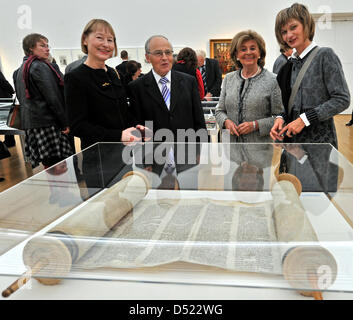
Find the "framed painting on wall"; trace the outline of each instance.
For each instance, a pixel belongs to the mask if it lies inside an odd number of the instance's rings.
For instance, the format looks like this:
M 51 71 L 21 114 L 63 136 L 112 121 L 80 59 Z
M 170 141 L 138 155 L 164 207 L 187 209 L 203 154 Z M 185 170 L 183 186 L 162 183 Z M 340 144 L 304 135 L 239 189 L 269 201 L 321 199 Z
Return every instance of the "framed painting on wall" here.
M 230 56 L 230 51 L 231 43 L 232 39 L 211 39 L 210 42 L 210 57 L 219 61 L 219 63 L 222 73 L 223 76 L 229 72 L 233 71 L 235 70 L 235 66 Z
M 77 60 L 82 59 L 85 54 L 82 51 L 82 49 L 72 49 L 71 51 L 72 61 L 76 61 Z
M 66 66 L 72 62 L 73 61 L 71 51 L 71 49 L 59 49 L 53 48 L 51 51 L 52 58 L 53 57 L 56 61 L 56 62 L 60 69 L 63 74 L 65 71 Z

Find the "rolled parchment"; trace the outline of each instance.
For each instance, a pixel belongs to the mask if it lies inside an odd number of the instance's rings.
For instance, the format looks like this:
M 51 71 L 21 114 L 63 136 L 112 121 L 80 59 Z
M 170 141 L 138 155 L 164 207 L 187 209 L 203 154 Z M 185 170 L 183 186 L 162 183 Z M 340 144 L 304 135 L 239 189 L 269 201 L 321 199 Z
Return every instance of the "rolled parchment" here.
M 38 237 L 33 239 L 28 242 L 23 251 L 23 259 L 24 263 L 27 267 L 31 268 L 41 260 L 44 266 L 35 276 L 41 283 L 49 285 L 59 283 L 57 279 L 65 276 L 70 270 L 72 265 L 90 249 L 97 241 L 97 239 L 103 236 L 127 214 L 147 194 L 150 187 L 147 179 L 142 173 L 136 172 L 128 172 L 123 179 L 88 203 L 79 209 L 71 216 L 56 226 L 43 236 Z
M 43 284 L 54 284 L 58 282 L 57 278 L 61 278 L 68 274 L 72 265 L 80 258 L 94 245 L 99 243 L 98 238 L 102 237 L 144 197 L 150 188 L 148 182 L 142 174 L 133 173 L 94 199 L 78 210 L 69 218 L 57 226 L 44 236 L 31 240 L 25 248 L 23 256 L 25 264 L 31 267 L 40 261 L 46 265 L 36 276 Z M 331 273 L 330 281 L 324 282 L 327 287 L 335 281 L 337 270 L 337 266 L 335 260 L 329 251 L 319 245 L 317 237 L 307 217 L 298 195 L 300 182 L 296 180 L 294 176 L 289 175 L 281 177 L 272 189 L 274 211 L 273 215 L 278 241 L 277 245 L 281 251 L 283 264 L 282 268 L 284 276 L 294 288 L 313 290 L 313 286 L 310 280 L 311 275 L 330 269 Z
M 337 264 L 331 253 L 320 245 L 316 234 L 306 214 L 298 195 L 301 191 L 300 181 L 294 176 L 289 174 L 279 175 L 278 182 L 273 185 L 272 189 L 272 193 L 274 204 L 274 218 L 277 236 L 278 241 L 282 255 L 282 271 L 284 276 L 293 288 L 304 290 L 306 289 L 311 290 L 317 289 L 322 290 L 326 289 L 334 283 L 337 275 Z M 316 281 L 318 288 L 313 288 L 313 278 L 317 277 Z M 322 281 L 318 278 L 322 275 Z

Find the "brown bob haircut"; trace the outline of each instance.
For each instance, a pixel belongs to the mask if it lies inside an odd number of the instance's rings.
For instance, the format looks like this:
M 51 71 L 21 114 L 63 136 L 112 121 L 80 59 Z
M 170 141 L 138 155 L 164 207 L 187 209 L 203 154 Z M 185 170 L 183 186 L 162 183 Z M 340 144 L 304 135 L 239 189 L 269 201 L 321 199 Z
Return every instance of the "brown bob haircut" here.
M 184 59 L 185 63 L 187 69 L 196 70 L 197 66 L 197 58 L 196 53 L 193 49 L 189 47 L 186 47 L 182 49 L 177 56 L 177 60 L 179 61 Z
M 303 26 L 305 36 L 312 42 L 315 34 L 315 22 L 313 17 L 310 13 L 305 5 L 297 3 L 294 3 L 292 6 L 282 10 L 277 14 L 275 25 L 275 32 L 277 40 L 280 46 L 287 48 L 291 48 L 287 44 L 283 39 L 282 34 L 282 28 L 292 19 L 298 20 Z
M 111 33 L 114 39 L 114 45 L 115 49 L 113 55 L 115 58 L 117 55 L 117 49 L 116 38 L 115 33 L 110 23 L 102 19 L 92 19 L 92 20 L 88 22 L 83 31 L 81 38 L 81 48 L 83 52 L 83 53 L 88 54 L 88 50 L 86 45 L 84 45 L 84 42 L 86 38 L 87 37 L 93 32 L 97 31 L 99 29 L 105 29 Z
M 260 59 L 258 60 L 258 64 L 260 67 L 264 67 L 265 63 L 266 51 L 266 47 L 264 39 L 256 32 L 252 30 L 245 30 L 247 31 L 242 31 L 235 35 L 231 43 L 230 54 L 230 56 L 236 65 L 237 67 L 242 68 L 242 64 L 237 60 L 237 56 L 240 48 L 243 43 L 249 40 L 254 40 L 257 44 L 260 51 Z
M 37 43 L 43 40 L 48 43 L 48 39 L 44 36 L 40 34 L 34 33 L 28 35 L 23 39 L 22 43 L 22 47 L 26 56 L 28 56 L 32 54 L 32 49 L 36 47 Z

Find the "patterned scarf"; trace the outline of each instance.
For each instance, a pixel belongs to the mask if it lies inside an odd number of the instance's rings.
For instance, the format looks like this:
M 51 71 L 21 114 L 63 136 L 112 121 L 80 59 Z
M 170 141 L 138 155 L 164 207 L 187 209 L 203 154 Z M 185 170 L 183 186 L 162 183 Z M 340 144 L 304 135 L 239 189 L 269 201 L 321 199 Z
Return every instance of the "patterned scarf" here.
M 31 65 L 32 64 L 34 60 L 39 60 L 47 64 L 48 66 L 54 73 L 59 80 L 59 84 L 60 86 L 64 86 L 64 81 L 62 77 L 52 65 L 47 61 L 43 59 L 41 59 L 34 55 L 30 55 L 28 59 L 25 63 L 23 69 L 23 79 L 25 86 L 26 99 L 30 99 L 31 97 L 29 87 L 30 82 L 29 81 L 29 72 Z

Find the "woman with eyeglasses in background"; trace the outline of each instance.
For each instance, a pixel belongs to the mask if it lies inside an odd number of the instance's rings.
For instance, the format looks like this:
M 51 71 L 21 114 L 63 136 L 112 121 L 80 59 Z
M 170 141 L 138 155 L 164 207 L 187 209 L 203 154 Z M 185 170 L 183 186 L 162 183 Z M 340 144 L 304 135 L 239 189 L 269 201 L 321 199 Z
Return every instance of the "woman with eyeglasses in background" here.
M 67 136 L 69 132 L 68 122 L 65 111 L 64 94 L 64 85 L 63 76 L 60 71 L 53 67 L 48 60 L 50 49 L 49 50 L 48 39 L 44 36 L 36 33 L 27 35 L 23 40 L 23 48 L 25 55 L 21 67 L 14 72 L 14 81 L 17 97 L 20 104 L 21 124 L 25 132 L 25 154 L 30 160 L 33 168 L 42 163 L 45 168 L 49 167 L 62 160 L 72 155 L 73 151 Z

